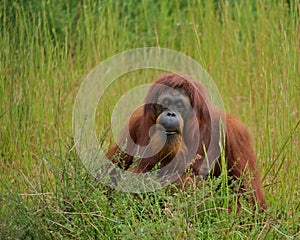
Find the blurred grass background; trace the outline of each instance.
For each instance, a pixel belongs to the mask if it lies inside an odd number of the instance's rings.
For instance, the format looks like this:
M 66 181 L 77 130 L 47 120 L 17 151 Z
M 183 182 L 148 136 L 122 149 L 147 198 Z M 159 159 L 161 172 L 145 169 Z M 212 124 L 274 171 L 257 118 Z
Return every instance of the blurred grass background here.
M 0 6 L 0 157 L 1 161 L 0 190 L 0 238 L 39 239 L 59 239 L 72 238 L 95 239 L 125 238 L 166 239 L 174 238 L 227 239 L 292 239 L 299 236 L 300 226 L 299 152 L 300 148 L 299 136 L 300 70 L 300 1 L 264 1 L 256 0 L 234 1 L 165 1 L 157 2 L 145 0 L 109 1 L 64 1 L 60 0 L 46 1 L 14 1 L 2 0 Z M 269 207 L 266 213 L 253 212 L 246 202 L 242 212 L 229 215 L 225 204 L 232 196 L 217 188 L 220 179 L 208 181 L 201 190 L 171 194 L 167 190 L 149 194 L 134 195 L 116 192 L 96 182 L 85 170 L 75 152 L 72 139 L 72 116 L 73 104 L 78 90 L 85 76 L 102 61 L 113 55 L 133 48 L 150 46 L 163 47 L 179 51 L 197 60 L 209 73 L 215 81 L 223 98 L 227 111 L 240 117 L 252 134 L 263 178 L 264 189 Z M 154 80 L 149 73 L 137 72 L 126 81 L 112 86 L 101 104 L 107 107 L 98 109 L 97 116 L 99 120 L 99 136 L 109 128 L 109 114 L 117 98 L 133 86 Z M 112 142 L 109 136 L 104 140 L 106 148 Z

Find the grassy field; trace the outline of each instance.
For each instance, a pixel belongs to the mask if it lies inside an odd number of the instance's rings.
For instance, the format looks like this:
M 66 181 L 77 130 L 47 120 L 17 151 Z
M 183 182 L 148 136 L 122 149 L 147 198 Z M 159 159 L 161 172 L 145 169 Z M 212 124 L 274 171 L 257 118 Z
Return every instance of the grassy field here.
M 87 239 L 296 239 L 300 237 L 300 157 L 299 118 L 300 85 L 300 1 L 292 1 L 162 1 L 156 4 L 146 0 L 111 1 L 41 1 L 14 1 L 2 0 L 0 6 L 0 217 L 0 239 L 66 239 L 70 238 Z M 220 91 L 227 111 L 238 116 L 251 131 L 262 173 L 263 182 L 268 208 L 266 212 L 260 213 L 244 202 L 240 212 L 228 213 L 228 203 L 233 197 L 225 183 L 226 176 L 205 182 L 202 187 L 194 191 L 170 193 L 169 188 L 146 194 L 134 194 L 118 192 L 97 182 L 85 169 L 76 153 L 72 136 L 72 114 L 75 97 L 85 76 L 102 61 L 125 50 L 150 46 L 163 47 L 179 51 L 197 60 L 212 76 Z M 109 88 L 97 112 L 99 138 L 106 149 L 112 143 L 111 136 L 102 137 L 109 127 L 110 113 L 117 98 L 132 87 L 153 80 L 154 73 L 145 71 L 131 74 Z

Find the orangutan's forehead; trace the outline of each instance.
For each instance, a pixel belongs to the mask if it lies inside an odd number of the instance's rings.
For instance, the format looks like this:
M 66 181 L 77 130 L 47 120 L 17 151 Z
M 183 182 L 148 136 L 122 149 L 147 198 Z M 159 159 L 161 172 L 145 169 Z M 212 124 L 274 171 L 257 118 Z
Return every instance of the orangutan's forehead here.
M 187 98 L 187 95 L 185 91 L 183 90 L 185 89 L 175 89 L 168 87 L 169 88 L 165 89 L 161 95 L 167 95 L 176 97 L 179 96 L 186 96 Z
M 189 102 L 191 101 L 189 97 L 183 89 L 174 89 L 169 87 L 165 89 L 160 93 L 160 94 L 157 99 L 160 100 L 164 99 L 165 98 L 171 98 L 175 100 L 176 99 L 181 99 L 186 101 Z

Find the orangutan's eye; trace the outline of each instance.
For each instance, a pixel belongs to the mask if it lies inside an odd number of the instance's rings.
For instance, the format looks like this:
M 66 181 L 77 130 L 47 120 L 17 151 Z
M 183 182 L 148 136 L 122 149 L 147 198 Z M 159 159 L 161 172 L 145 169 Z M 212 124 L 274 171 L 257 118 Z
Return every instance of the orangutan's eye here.
M 183 110 L 184 108 L 184 103 L 183 105 L 182 101 L 178 101 L 176 104 L 177 109 L 179 110 Z
M 166 98 L 162 101 L 162 105 L 165 107 L 166 107 L 170 106 L 170 100 Z
M 164 109 L 163 105 L 159 104 L 155 104 L 154 108 L 155 106 L 155 111 L 157 115 L 161 114 L 164 110 Z

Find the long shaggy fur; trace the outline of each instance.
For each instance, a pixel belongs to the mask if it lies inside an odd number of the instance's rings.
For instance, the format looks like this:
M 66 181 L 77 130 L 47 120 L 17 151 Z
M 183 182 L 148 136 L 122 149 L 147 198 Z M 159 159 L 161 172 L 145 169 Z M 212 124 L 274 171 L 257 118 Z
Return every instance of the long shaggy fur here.
M 194 159 L 190 165 L 185 167 L 190 168 L 195 176 L 199 175 L 203 169 L 205 150 L 209 147 L 211 134 L 211 126 L 218 125 L 219 117 L 221 113 L 213 109 L 208 99 L 206 90 L 200 83 L 175 74 L 166 74 L 161 76 L 150 89 L 145 100 L 146 103 L 153 103 L 163 92 L 161 85 L 170 87 L 184 93 L 190 101 L 191 106 L 196 114 L 196 120 L 188 120 L 182 123 L 182 135 L 169 141 L 158 153 L 151 157 L 145 158 L 141 157 L 137 165 L 135 163 L 135 157 L 122 152 L 118 156 L 124 164 L 120 164 L 123 168 L 135 172 L 145 172 L 150 171 L 153 167 L 159 163 L 161 168 L 169 163 L 178 152 L 182 158 L 182 165 L 186 164 L 185 157 L 193 155 Z M 230 114 L 223 113 L 226 119 L 225 156 L 228 171 L 228 175 L 234 179 L 243 179 L 239 191 L 248 190 L 253 190 L 255 198 L 261 208 L 265 208 L 265 202 L 262 190 L 262 185 L 256 165 L 256 156 L 251 141 L 250 134 L 240 121 Z M 147 104 L 136 110 L 131 117 L 129 124 L 129 133 L 134 143 L 140 146 L 147 146 L 150 142 L 150 151 L 155 151 L 162 144 L 159 132 L 155 132 L 150 141 L 149 130 L 156 122 L 158 117 L 155 111 L 154 104 Z M 221 159 L 219 159 L 212 169 L 211 174 L 217 177 L 221 174 Z M 116 153 L 120 151 L 118 145 L 114 145 L 109 151 L 107 155 L 116 163 Z M 201 136 L 197 145 L 196 152 L 191 153 L 190 150 L 193 146 L 190 145 L 197 136 Z M 128 152 L 134 152 L 134 146 L 127 146 Z M 124 141 L 127 136 L 122 136 L 120 142 Z M 141 156 L 143 155 L 138 153 L 138 149 L 135 151 Z M 189 143 L 189 147 L 185 144 Z

